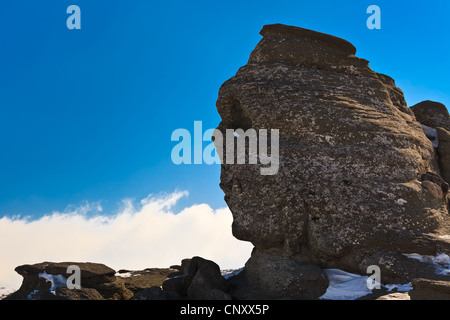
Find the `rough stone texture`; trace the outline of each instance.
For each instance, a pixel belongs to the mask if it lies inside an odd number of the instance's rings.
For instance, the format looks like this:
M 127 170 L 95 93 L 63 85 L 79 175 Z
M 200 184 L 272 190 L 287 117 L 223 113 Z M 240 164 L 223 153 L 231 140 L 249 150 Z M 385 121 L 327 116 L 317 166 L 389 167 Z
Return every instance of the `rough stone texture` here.
M 431 264 L 406 257 L 405 255 L 399 253 L 387 251 L 380 251 L 364 258 L 360 265 L 360 269 L 361 273 L 365 273 L 367 269 L 370 265 L 375 265 L 380 268 L 382 280 L 383 283 L 391 283 L 404 284 L 412 281 L 412 279 L 421 277 L 425 278 L 438 280 L 441 279 L 448 279 L 448 276 L 440 275 L 435 272 L 435 266 Z M 416 247 L 420 250 L 420 245 Z M 414 243 L 410 245 L 414 247 Z
M 222 277 L 219 266 L 215 262 L 199 257 L 192 257 L 186 265 L 184 269 L 184 285 L 187 290 L 187 294 L 190 299 L 198 300 L 205 299 L 211 299 L 215 297 L 223 297 L 218 295 L 217 291 L 220 291 L 224 292 L 228 290 L 228 285 L 224 277 Z M 209 292 L 213 290 L 216 292 Z
M 171 268 L 149 268 L 142 270 L 132 270 L 134 271 L 126 270 L 118 270 L 119 275 L 122 274 L 120 277 L 124 283 L 125 287 L 134 293 L 153 286 L 161 286 L 163 283 L 175 270 Z
M 439 140 L 438 152 L 439 156 L 439 164 L 441 171 L 442 176 L 446 182 L 450 184 L 450 131 L 440 127 L 436 128 Z
M 360 272 L 359 266 L 364 259 L 378 253 L 411 253 L 419 251 L 423 254 L 436 255 L 438 235 L 449 234 L 447 200 L 435 182 L 422 182 L 422 175 L 430 173 L 440 176 L 440 170 L 434 148 L 411 110 L 406 105 L 402 92 L 391 78 L 371 70 L 368 61 L 355 56 L 356 48 L 345 40 L 301 28 L 281 25 L 267 25 L 260 31 L 263 37 L 251 54 L 247 64 L 239 69 L 236 75 L 221 85 L 216 107 L 222 119 L 218 127 L 225 137 L 225 129 L 279 129 L 280 143 L 280 167 L 276 175 L 260 175 L 261 164 L 227 164 L 226 156 L 222 165 L 220 186 L 225 194 L 225 199 L 233 215 L 232 231 L 236 238 L 251 242 L 260 250 L 275 250 L 280 257 L 288 256 L 316 263 L 323 267 L 337 267 L 352 272 Z M 449 253 L 448 243 L 439 243 L 440 248 Z
M 187 289 L 184 283 L 184 276 L 176 276 L 178 277 L 173 277 L 165 280 L 162 285 L 162 290 L 167 291 L 175 292 L 182 296 L 186 296 L 187 294 Z
M 412 282 L 413 290 L 409 294 L 412 300 L 450 300 L 450 281 L 441 281 L 419 278 L 421 279 L 414 279 Z
M 72 289 L 68 289 L 68 288 L 64 286 L 59 286 L 61 287 L 57 287 L 54 294 L 62 300 L 104 300 L 104 298 L 97 290 L 90 288 Z
M 231 294 L 239 299 L 284 299 L 284 298 L 309 300 L 316 299 L 324 294 L 328 286 L 328 280 L 325 273 L 316 265 L 298 260 L 280 256 L 269 252 L 265 252 L 255 249 L 246 264 L 244 270 L 231 280 Z
M 419 103 L 411 107 L 411 109 L 414 113 L 418 122 L 427 126 L 434 128 L 441 127 L 450 132 L 450 115 L 446 107 L 442 103 L 427 100 Z
M 386 301 L 387 300 L 411 300 L 409 293 L 405 292 L 406 293 L 395 292 L 397 293 L 393 293 L 381 296 L 375 299 L 376 300 L 382 300 Z
M 61 275 L 66 279 L 72 275 L 67 273 L 67 267 L 71 265 L 76 265 L 80 268 L 81 274 L 81 283 L 82 289 L 94 289 L 104 299 L 128 299 L 134 294 L 126 288 L 122 279 L 117 279 L 115 275 L 115 271 L 103 264 L 93 263 L 71 262 L 61 262 L 59 263 L 49 262 L 38 263 L 38 264 L 19 266 L 14 270 L 24 277 L 21 287 L 7 298 L 12 300 L 19 299 L 39 299 L 44 300 L 63 299 L 67 299 L 71 297 L 76 297 L 80 298 L 89 296 L 94 297 L 92 290 L 74 292 L 70 294 L 65 290 L 55 290 L 54 294 L 50 292 L 51 283 L 39 275 L 43 273 L 56 276 Z M 61 293 L 61 298 L 57 293 Z

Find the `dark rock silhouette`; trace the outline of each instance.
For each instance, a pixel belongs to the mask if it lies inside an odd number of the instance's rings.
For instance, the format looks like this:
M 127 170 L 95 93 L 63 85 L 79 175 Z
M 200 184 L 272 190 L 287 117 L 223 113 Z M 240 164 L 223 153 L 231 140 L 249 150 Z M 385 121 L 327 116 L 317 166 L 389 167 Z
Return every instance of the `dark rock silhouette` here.
M 411 107 L 411 109 L 414 113 L 417 119 L 422 125 L 427 127 L 425 130 L 431 131 L 431 140 L 435 140 L 435 145 L 438 145 L 437 149 L 438 159 L 442 177 L 448 183 L 450 183 L 450 116 L 446 107 L 440 103 L 432 101 L 424 101 Z

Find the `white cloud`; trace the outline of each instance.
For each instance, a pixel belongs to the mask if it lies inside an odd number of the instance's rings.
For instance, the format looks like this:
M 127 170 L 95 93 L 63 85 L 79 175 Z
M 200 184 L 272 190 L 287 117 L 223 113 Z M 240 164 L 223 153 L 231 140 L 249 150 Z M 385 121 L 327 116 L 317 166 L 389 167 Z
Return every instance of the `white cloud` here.
M 60 262 L 65 261 L 103 263 L 116 270 L 123 268 L 135 270 L 151 267 L 167 267 L 173 264 L 179 264 L 182 259 L 198 255 L 214 261 L 223 269 L 242 267 L 250 255 L 252 244 L 238 240 L 233 237 L 231 231 L 232 216 L 228 208 L 214 210 L 206 204 L 193 205 L 177 213 L 171 210 L 181 197 L 187 196 L 187 192 L 176 192 L 162 196 L 150 196 L 142 200 L 138 206 L 130 200 L 125 201 L 125 207 L 117 215 L 105 215 L 97 204 L 74 208 L 69 212 L 56 212 L 36 220 L 4 217 L 0 219 L 0 287 L 4 287 L 18 289 L 23 278 L 14 271 L 15 266 L 46 261 Z M 93 217 L 86 214 L 91 211 L 97 211 Z

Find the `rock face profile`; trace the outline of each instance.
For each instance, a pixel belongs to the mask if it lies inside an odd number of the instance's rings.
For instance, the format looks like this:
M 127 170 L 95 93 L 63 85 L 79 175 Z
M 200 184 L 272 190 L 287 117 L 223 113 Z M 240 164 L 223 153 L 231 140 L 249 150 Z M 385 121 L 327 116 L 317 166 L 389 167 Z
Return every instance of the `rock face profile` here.
M 393 79 L 370 69 L 368 61 L 355 56 L 356 50 L 352 44 L 340 38 L 297 27 L 276 24 L 264 26 L 260 33 L 263 37 L 251 54 L 247 64 L 221 86 L 216 106 L 222 120 L 217 129 L 225 136 L 226 129 L 279 129 L 279 171 L 273 175 L 260 175 L 260 164 L 222 164 L 220 186 L 225 194 L 225 199 L 233 215 L 232 231 L 236 238 L 250 242 L 256 247 L 248 263 L 251 267 L 255 259 L 266 274 L 275 276 L 281 267 L 286 277 L 291 277 L 293 287 L 305 281 L 289 263 L 315 264 L 323 268 L 340 268 L 349 272 L 366 273 L 367 265 L 379 265 L 386 281 L 393 279 L 408 282 L 411 275 L 407 266 L 412 262 L 404 254 L 434 255 L 444 252 L 450 253 L 449 234 L 448 185 L 449 116 L 444 107 L 408 108 L 401 89 L 397 88 Z M 431 119 L 421 124 L 438 129 L 439 145 L 437 151 L 416 117 L 420 109 L 427 120 L 428 108 L 433 109 Z M 246 267 L 246 282 L 257 288 L 258 268 Z M 272 298 L 282 298 L 288 296 L 267 286 L 259 292 Z M 419 278 L 431 276 L 422 274 L 419 267 L 412 276 Z M 385 262 L 395 260 L 399 265 L 390 265 Z M 319 296 L 324 293 L 319 290 L 312 295 Z
M 248 63 L 221 86 L 216 107 L 222 119 L 217 129 L 222 133 L 214 135 L 214 143 L 219 154 L 247 160 L 256 153 L 261 163 L 222 161 L 220 186 L 233 216 L 232 232 L 235 238 L 253 243 L 254 249 L 243 269 L 225 275 L 215 262 L 196 256 L 168 269 L 148 269 L 141 271 L 115 271 L 105 265 L 89 263 L 45 263 L 19 266 L 15 270 L 24 277 L 22 287 L 6 299 L 95 299 L 170 300 L 313 299 L 450 299 L 450 116 L 445 106 L 437 102 L 425 101 L 409 108 L 400 89 L 390 77 L 371 70 L 368 61 L 357 57 L 355 47 L 347 41 L 333 36 L 297 27 L 276 24 L 264 26 L 260 33 L 263 37 L 250 55 Z M 64 285 L 66 269 L 70 264 L 80 265 L 82 288 L 71 290 Z M 271 174 L 261 174 L 266 165 L 261 158 L 277 150 L 277 170 Z M 380 290 L 376 293 L 368 288 L 368 270 L 378 270 Z M 250 131 L 278 132 L 275 139 L 270 135 L 252 136 Z M 232 138 L 233 149 L 227 148 Z

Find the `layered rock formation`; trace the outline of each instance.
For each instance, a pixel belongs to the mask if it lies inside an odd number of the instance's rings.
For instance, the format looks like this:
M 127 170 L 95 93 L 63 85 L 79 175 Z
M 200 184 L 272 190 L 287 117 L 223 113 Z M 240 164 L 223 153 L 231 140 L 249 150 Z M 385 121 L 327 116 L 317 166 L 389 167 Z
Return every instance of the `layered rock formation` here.
M 380 265 L 387 279 L 409 281 L 408 269 L 400 263 L 408 252 L 434 256 L 439 252 L 450 252 L 450 246 L 446 236 L 450 234 L 446 182 L 448 177 L 441 174 L 441 168 L 448 166 L 448 158 L 440 158 L 411 109 L 407 107 L 401 89 L 397 88 L 393 79 L 370 69 L 368 61 L 355 56 L 356 50 L 352 44 L 340 38 L 296 27 L 281 25 L 267 25 L 261 30 L 262 39 L 251 54 L 247 64 L 239 69 L 236 75 L 221 85 L 216 107 L 222 119 L 218 129 L 225 135 L 226 129 L 279 129 L 279 172 L 274 175 L 260 175 L 261 164 L 222 164 L 220 188 L 225 192 L 225 199 L 233 215 L 232 233 L 239 239 L 252 242 L 256 248 L 248 264 L 254 259 L 268 272 L 276 273 L 278 266 L 272 263 L 275 257 L 316 264 L 323 268 L 339 268 L 352 272 L 365 273 L 368 264 Z M 291 277 L 296 284 L 304 281 L 293 270 Z M 382 263 L 395 258 L 399 265 L 390 266 Z M 282 293 L 264 291 L 272 297 L 283 297 Z M 257 279 L 257 274 L 248 274 L 247 283 Z M 414 277 L 422 277 L 421 271 L 415 270 Z M 449 137 L 442 134 L 443 141 Z
M 175 265 L 168 268 L 151 268 L 136 271 L 122 270 L 116 271 L 102 264 L 94 263 L 70 262 L 46 262 L 30 265 L 19 266 L 14 270 L 24 277 L 20 289 L 7 296 L 5 300 L 187 300 L 231 300 L 230 287 L 227 278 L 233 275 L 223 276 L 219 267 L 215 262 L 199 257 L 182 260 L 181 265 Z M 67 284 L 67 266 L 77 265 L 81 272 L 80 284 L 81 288 L 70 288 Z
M 24 277 L 20 289 L 5 298 L 11 300 L 27 300 L 31 299 L 38 300 L 126 300 L 130 299 L 138 292 L 155 285 L 160 285 L 169 275 L 175 271 L 169 268 L 165 269 L 148 269 L 137 272 L 127 271 L 127 276 L 123 276 L 104 264 L 84 262 L 44 262 L 35 264 L 18 266 L 15 271 Z M 81 288 L 77 289 L 68 288 L 67 284 L 67 280 L 72 274 L 67 272 L 67 268 L 72 265 L 77 265 L 80 269 L 80 280 Z

